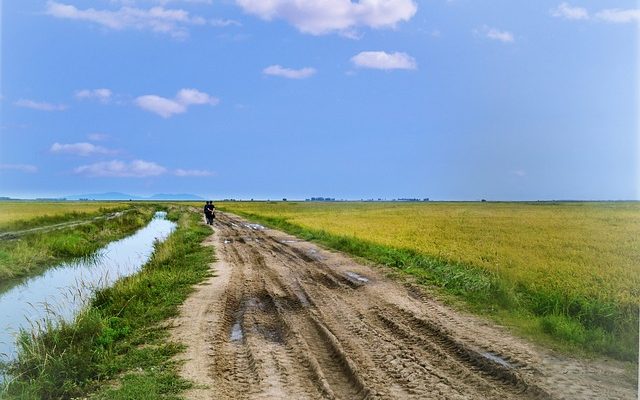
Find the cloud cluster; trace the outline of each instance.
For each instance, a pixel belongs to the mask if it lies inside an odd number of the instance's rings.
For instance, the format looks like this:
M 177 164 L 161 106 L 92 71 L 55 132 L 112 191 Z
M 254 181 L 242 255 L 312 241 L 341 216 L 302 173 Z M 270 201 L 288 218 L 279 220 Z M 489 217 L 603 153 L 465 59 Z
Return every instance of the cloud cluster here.
M 511 32 L 507 31 L 500 30 L 496 28 L 490 27 L 485 25 L 481 28 L 473 32 L 479 35 L 485 37 L 489 39 L 499 41 L 503 43 L 511 43 L 515 42 L 514 36 Z
M 68 107 L 62 104 L 55 104 L 44 102 L 39 102 L 27 99 L 20 99 L 14 103 L 17 106 L 42 111 L 65 111 Z
M 219 103 L 219 99 L 208 94 L 194 89 L 181 89 L 177 94 L 174 99 L 167 98 L 156 95 L 146 95 L 135 98 L 135 104 L 144 110 L 152 112 L 164 118 L 168 118 L 174 115 L 186 112 L 189 106 L 194 105 L 210 105 L 214 106 Z
M 627 23 L 640 22 L 640 9 L 603 9 L 594 13 L 593 16 L 586 8 L 569 5 L 571 4 L 563 2 L 549 12 L 554 17 L 572 20 L 597 20 L 612 23 Z
M 110 136 L 107 134 L 96 132 L 95 132 L 87 135 L 88 139 L 94 141 L 102 141 L 107 140 Z
M 384 70 L 401 69 L 412 70 L 417 68 L 417 64 L 414 58 L 405 53 L 401 52 L 387 53 L 383 51 L 364 51 L 352 57 L 351 61 L 355 66 L 363 68 L 380 69 Z
M 0 164 L 0 170 L 10 170 L 22 172 L 27 173 L 33 173 L 37 172 L 38 168 L 36 166 L 28 164 Z
M 207 170 L 187 169 L 178 169 L 171 171 L 167 168 L 157 163 L 138 159 L 139 160 L 128 161 L 116 160 L 106 161 L 80 166 L 74 169 L 74 173 L 90 177 L 123 178 L 144 178 L 164 175 L 170 173 L 178 177 L 204 177 L 216 175 L 212 172 Z
M 292 79 L 302 79 L 307 78 L 313 75 L 317 72 L 316 69 L 309 67 L 298 69 L 285 68 L 280 65 L 272 65 L 263 69 L 263 73 L 267 75 L 277 76 Z
M 201 177 L 212 176 L 215 174 L 211 171 L 206 170 L 188 169 L 177 169 L 174 171 L 174 175 L 180 177 Z
M 588 19 L 589 17 L 588 11 L 582 7 L 572 6 L 565 2 L 563 2 L 555 8 L 551 10 L 551 15 L 555 17 L 559 17 L 572 20 Z
M 153 162 L 141 160 L 134 160 L 129 162 L 116 160 L 100 162 L 81 166 L 74 169 L 74 173 L 94 177 L 128 177 L 141 178 L 161 175 L 167 172 L 166 168 Z
M 108 103 L 111 99 L 112 93 L 111 89 L 102 88 L 98 89 L 92 89 L 94 90 L 87 89 L 79 90 L 75 92 L 75 97 L 80 100 L 97 100 L 103 103 Z
M 322 1 L 310 0 L 236 0 L 237 4 L 247 13 L 255 15 L 264 20 L 282 19 L 293 25 L 301 32 L 316 35 L 320 35 L 338 32 L 348 36 L 354 36 L 354 30 L 360 27 L 380 28 L 391 27 L 402 21 L 407 21 L 413 17 L 417 10 L 417 4 L 410 0 L 362 0 L 358 1 L 346 0 L 326 0 Z
M 51 0 L 47 2 L 46 14 L 58 18 L 91 22 L 109 29 L 118 30 L 132 29 L 141 30 L 147 30 L 171 35 L 172 37 L 181 38 L 188 36 L 187 27 L 191 25 L 203 25 L 207 22 L 204 18 L 197 16 L 191 16 L 188 11 L 180 9 L 169 9 L 159 6 L 148 9 L 143 9 L 126 6 L 114 11 L 110 10 L 100 10 L 92 8 L 80 9 L 73 5 L 65 4 Z
M 104 147 L 85 142 L 74 143 L 68 144 L 63 144 L 56 142 L 50 147 L 50 152 L 56 154 L 70 154 L 82 156 L 87 156 L 99 154 L 112 154 L 116 152 L 105 148 Z

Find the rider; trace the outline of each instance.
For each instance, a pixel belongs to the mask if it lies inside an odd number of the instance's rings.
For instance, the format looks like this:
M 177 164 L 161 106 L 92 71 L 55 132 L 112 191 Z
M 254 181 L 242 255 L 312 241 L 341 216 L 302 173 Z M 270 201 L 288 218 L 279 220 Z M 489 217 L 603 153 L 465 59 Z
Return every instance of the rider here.
M 206 218 L 207 224 L 211 225 L 213 224 L 213 220 L 215 217 L 214 212 L 215 206 L 214 206 L 212 201 L 206 201 L 206 203 L 204 207 L 204 213 Z

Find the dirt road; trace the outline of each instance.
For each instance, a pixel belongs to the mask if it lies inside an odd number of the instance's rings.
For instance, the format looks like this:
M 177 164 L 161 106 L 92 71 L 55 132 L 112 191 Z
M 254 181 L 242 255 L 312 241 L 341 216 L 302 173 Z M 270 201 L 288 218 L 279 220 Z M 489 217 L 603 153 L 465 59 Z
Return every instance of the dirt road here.
M 386 278 L 382 270 L 362 265 L 349 258 L 276 231 L 265 229 L 229 214 L 219 212 L 209 244 L 216 246 L 218 261 L 213 265 L 216 275 L 200 286 L 184 305 L 173 330 L 174 338 L 187 345 L 182 372 L 183 376 L 196 382 L 198 386 L 187 394 L 192 399 L 313 399 L 321 398 L 360 399 L 539 399 L 636 398 L 633 383 L 621 365 L 610 362 L 584 362 L 555 357 L 507 334 L 504 330 L 473 317 L 456 312 L 425 295 L 419 288 Z

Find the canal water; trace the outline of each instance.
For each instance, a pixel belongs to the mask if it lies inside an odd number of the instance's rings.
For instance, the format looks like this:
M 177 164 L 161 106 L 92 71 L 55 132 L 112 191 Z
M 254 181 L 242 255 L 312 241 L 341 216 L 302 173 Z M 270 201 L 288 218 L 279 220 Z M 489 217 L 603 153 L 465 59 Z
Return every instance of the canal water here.
M 165 240 L 175 228 L 176 224 L 166 219 L 166 212 L 157 212 L 151 222 L 131 236 L 111 243 L 88 258 L 60 264 L 46 270 L 41 275 L 3 284 L 0 288 L 0 360 L 8 361 L 16 357 L 15 338 L 20 329 L 30 330 L 47 318 L 71 320 L 89 301 L 96 290 L 110 286 L 118 279 L 135 274 L 150 258 L 154 249 L 154 244 Z

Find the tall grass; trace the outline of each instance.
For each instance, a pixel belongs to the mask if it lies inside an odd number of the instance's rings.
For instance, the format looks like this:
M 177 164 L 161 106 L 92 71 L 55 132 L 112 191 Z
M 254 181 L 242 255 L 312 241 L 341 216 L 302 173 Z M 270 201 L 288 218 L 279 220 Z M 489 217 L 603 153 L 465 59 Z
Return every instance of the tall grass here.
M 71 322 L 57 321 L 49 325 L 44 333 L 36 334 L 23 333 L 20 338 L 20 348 L 17 361 L 4 367 L 13 378 L 3 393 L 8 398 L 35 399 L 51 399 L 84 397 L 91 393 L 94 398 L 115 399 L 138 399 L 177 398 L 179 392 L 189 387 L 189 383 L 179 378 L 172 357 L 180 350 L 180 346 L 169 341 L 163 321 L 177 314 L 179 306 L 191 291 L 194 284 L 203 280 L 208 275 L 208 265 L 212 259 L 212 249 L 199 244 L 212 231 L 200 223 L 200 214 L 189 214 L 173 209 L 168 217 L 178 221 L 179 227 L 165 242 L 157 245 L 153 257 L 138 274 L 118 281 L 113 287 L 98 291 L 89 306 Z
M 554 265 L 547 268 L 552 279 L 536 280 L 537 274 L 526 275 L 527 266 L 506 259 L 506 265 L 487 268 L 480 264 L 474 264 L 455 254 L 431 253 L 413 244 L 416 240 L 403 242 L 404 246 L 387 244 L 375 235 L 382 227 L 372 228 L 376 224 L 388 226 L 387 214 L 392 213 L 398 225 L 390 229 L 406 237 L 406 230 L 417 222 L 402 225 L 402 222 L 416 217 L 416 213 L 404 214 L 403 206 L 385 205 L 385 211 L 375 206 L 365 211 L 360 210 L 359 218 L 368 218 L 368 230 L 363 230 L 361 224 L 348 225 L 354 218 L 344 214 L 354 211 L 351 205 L 309 205 L 310 211 L 300 210 L 307 205 L 270 204 L 228 203 L 221 207 L 269 226 L 275 227 L 309 240 L 315 240 L 327 246 L 395 269 L 413 276 L 420 282 L 463 300 L 475 311 L 491 315 L 532 335 L 545 337 L 566 348 L 581 349 L 614 357 L 622 360 L 637 361 L 638 339 L 638 287 L 618 295 L 607 293 L 597 295 L 598 287 L 586 287 L 582 290 L 570 290 L 588 284 L 590 277 L 570 274 L 562 278 L 553 273 Z M 625 273 L 626 280 L 637 281 L 637 268 Z M 604 274 L 598 290 L 605 291 L 611 283 Z M 634 250 L 617 256 L 635 258 Z M 325 230 L 317 227 L 331 224 L 335 229 Z M 517 234 L 517 228 L 501 234 Z M 522 269 L 507 274 L 503 269 Z M 326 222 L 329 213 L 336 221 Z M 459 243 L 459 248 L 465 248 L 469 243 Z M 463 207 L 467 205 L 449 205 L 449 207 Z M 522 246 L 521 252 L 527 253 L 528 249 Z M 432 235 L 431 240 L 440 240 Z M 553 254 L 548 261 L 553 263 Z M 505 225 L 504 220 L 497 225 Z M 620 282 L 617 276 L 613 281 Z M 488 218 L 485 223 L 492 224 Z

